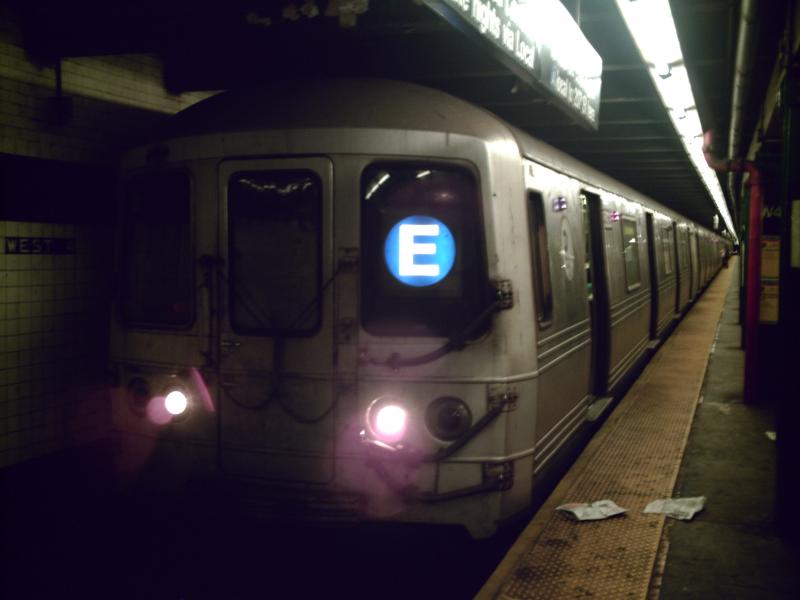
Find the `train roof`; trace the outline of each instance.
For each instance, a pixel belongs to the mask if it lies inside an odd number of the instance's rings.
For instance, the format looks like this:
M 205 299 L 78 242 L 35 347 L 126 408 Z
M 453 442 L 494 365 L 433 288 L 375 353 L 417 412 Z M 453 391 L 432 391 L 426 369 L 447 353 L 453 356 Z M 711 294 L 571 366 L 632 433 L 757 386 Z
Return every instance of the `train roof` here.
M 521 155 L 574 178 L 624 197 L 658 209 L 663 212 L 679 215 L 674 211 L 658 203 L 648 196 L 600 171 L 582 162 L 568 154 L 518 129 L 511 127 L 519 147 Z M 683 220 L 689 220 L 682 216 Z
M 165 132 L 170 138 L 223 132 L 305 128 L 378 128 L 444 132 L 493 139 L 499 136 L 510 138 L 511 133 L 508 126 L 488 111 L 441 91 L 406 82 L 375 79 L 322 79 L 318 80 L 291 80 L 260 87 L 227 91 L 206 99 L 173 116 L 167 123 Z
M 357 79 L 332 78 L 312 80 L 288 80 L 251 88 L 226 91 L 204 100 L 173 116 L 167 123 L 163 134 L 167 137 L 181 137 L 242 131 L 330 128 L 372 128 L 417 131 L 431 131 L 466 135 L 488 140 L 502 138 L 516 140 L 521 155 L 594 186 L 607 190 L 688 222 L 687 218 L 656 202 L 649 197 L 507 123 L 493 113 L 442 91 L 402 81 L 362 78 Z

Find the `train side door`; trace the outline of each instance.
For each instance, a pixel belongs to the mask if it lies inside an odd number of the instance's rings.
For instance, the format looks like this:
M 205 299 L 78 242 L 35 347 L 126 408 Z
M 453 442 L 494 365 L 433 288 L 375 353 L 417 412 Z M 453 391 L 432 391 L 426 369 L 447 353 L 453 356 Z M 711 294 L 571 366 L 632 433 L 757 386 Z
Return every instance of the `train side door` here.
M 333 394 L 332 385 L 333 305 L 330 282 L 332 278 L 332 198 L 333 170 L 331 161 L 323 156 L 292 159 L 223 161 L 219 167 L 219 247 L 220 263 L 217 355 L 219 374 L 221 468 L 228 474 L 297 483 L 324 483 L 333 477 Z
M 690 229 L 689 234 L 689 254 L 691 269 L 691 285 L 690 298 L 694 298 L 697 294 L 699 286 L 699 259 L 697 249 L 696 232 Z
M 656 229 L 654 223 L 654 216 L 652 212 L 646 212 L 646 230 L 648 242 L 648 262 L 650 274 L 651 299 L 650 322 L 650 339 L 657 339 L 659 307 L 659 291 L 660 279 L 658 271 L 658 263 L 656 253 L 660 245 L 659 241 L 656 237 Z
M 600 197 L 595 194 L 582 190 L 581 195 L 582 214 L 586 253 L 587 299 L 591 321 L 592 345 L 591 393 L 596 396 L 603 396 L 607 391 L 609 365 L 610 335 L 608 286 L 605 266 L 605 246 L 603 240 L 602 206 Z
M 676 281 L 675 300 L 675 305 L 674 309 L 676 314 L 680 313 L 681 307 L 681 299 L 683 292 L 683 288 L 687 283 L 683 281 L 682 273 L 683 265 L 680 251 L 681 243 L 679 236 L 679 230 L 677 221 L 673 221 L 671 229 L 672 231 L 672 246 L 671 250 L 675 267 L 674 269 Z

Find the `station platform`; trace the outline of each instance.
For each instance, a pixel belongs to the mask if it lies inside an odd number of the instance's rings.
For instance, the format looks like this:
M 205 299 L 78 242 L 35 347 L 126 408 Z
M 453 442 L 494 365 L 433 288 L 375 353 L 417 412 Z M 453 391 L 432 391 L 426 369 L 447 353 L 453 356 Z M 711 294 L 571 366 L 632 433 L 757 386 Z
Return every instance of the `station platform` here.
M 740 347 L 741 328 L 738 322 L 738 260 L 735 256 L 727 269 L 722 269 L 657 353 L 503 559 L 477 595 L 476 600 L 518 600 L 540 598 L 629 598 L 654 599 L 717 598 L 765 599 L 800 598 L 799 553 L 780 539 L 774 524 L 774 407 L 743 405 L 743 353 Z M 659 515 L 642 513 L 646 505 L 655 499 L 706 496 L 705 509 L 686 522 Z M 627 510 L 626 514 L 595 521 L 577 521 L 554 509 L 565 503 L 598 501 L 608 498 Z

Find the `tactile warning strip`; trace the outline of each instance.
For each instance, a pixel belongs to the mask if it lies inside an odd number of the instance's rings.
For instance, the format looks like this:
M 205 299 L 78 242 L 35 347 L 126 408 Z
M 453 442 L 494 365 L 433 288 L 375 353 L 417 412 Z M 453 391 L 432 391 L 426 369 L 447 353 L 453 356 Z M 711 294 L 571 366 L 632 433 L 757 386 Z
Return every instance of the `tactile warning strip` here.
M 652 500 L 671 496 L 675 483 L 730 279 L 732 269 L 723 269 L 655 356 L 564 479 L 565 488 L 560 485 L 542 508 L 479 594 L 477 599 L 600 598 L 606 599 L 646 598 L 664 524 L 664 516 L 641 514 L 644 507 Z M 552 510 L 556 505 L 565 502 L 590 502 L 608 498 L 629 510 L 625 516 L 590 522 L 575 522 Z

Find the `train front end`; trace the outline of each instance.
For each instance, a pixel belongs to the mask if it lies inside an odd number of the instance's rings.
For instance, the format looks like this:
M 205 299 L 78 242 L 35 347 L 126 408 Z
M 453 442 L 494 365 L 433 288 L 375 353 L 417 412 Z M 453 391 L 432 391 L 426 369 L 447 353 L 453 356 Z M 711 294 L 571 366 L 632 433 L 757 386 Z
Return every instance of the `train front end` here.
M 508 458 L 512 444 L 507 421 L 525 387 L 508 383 L 507 324 L 502 317 L 513 304 L 512 284 L 497 271 L 503 244 L 492 231 L 500 214 L 490 201 L 495 173 L 520 176 L 513 166 L 501 166 L 510 145 L 499 154 L 481 137 L 426 130 L 334 126 L 184 135 L 132 151 L 125 160 L 121 217 L 120 282 L 112 337 L 113 359 L 121 381 L 114 404 L 118 473 L 127 483 L 154 485 L 208 492 L 201 497 L 225 498 L 265 516 L 325 520 L 378 519 L 464 525 L 476 536 L 489 535 L 503 516 L 525 505 L 530 486 L 514 488 L 515 463 Z M 397 101 L 386 91 L 385 103 Z

